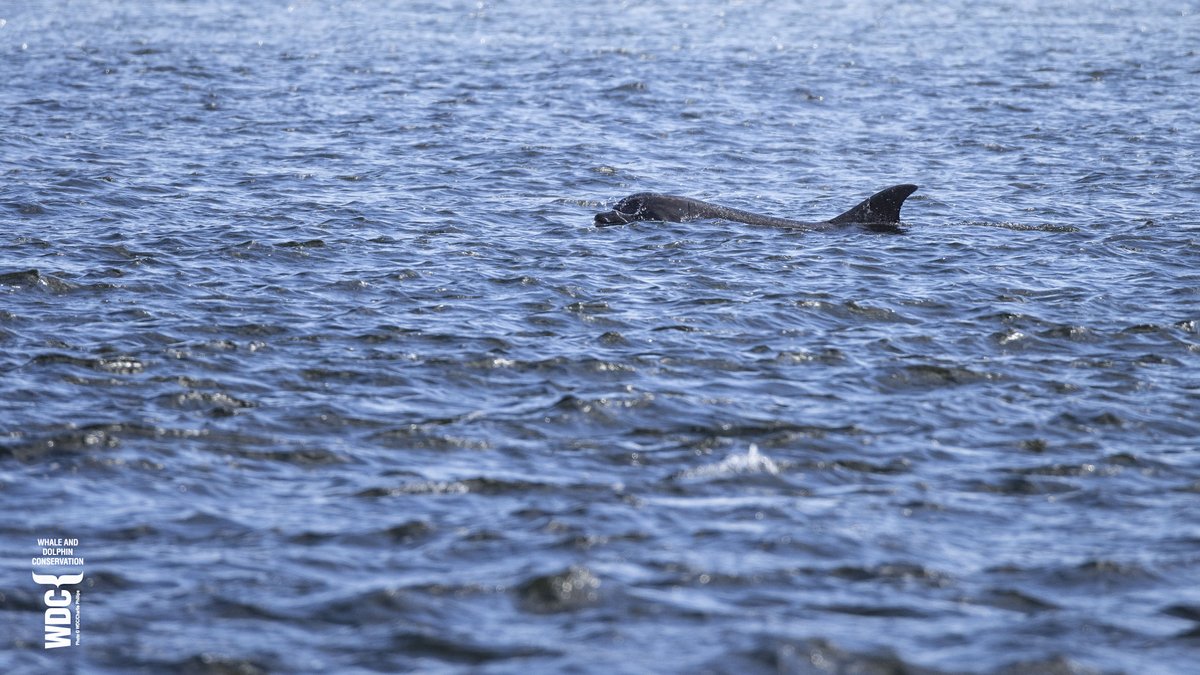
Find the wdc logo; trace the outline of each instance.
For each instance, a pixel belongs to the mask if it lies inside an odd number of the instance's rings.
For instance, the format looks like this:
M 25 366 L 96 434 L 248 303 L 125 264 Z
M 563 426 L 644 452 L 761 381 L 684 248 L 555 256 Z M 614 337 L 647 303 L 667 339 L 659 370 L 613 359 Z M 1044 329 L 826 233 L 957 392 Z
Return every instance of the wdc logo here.
M 45 649 L 61 648 L 80 644 L 80 609 L 81 591 L 75 588 L 73 596 L 69 587 L 75 587 L 82 583 L 84 576 L 82 571 L 71 574 L 40 574 L 35 570 L 31 577 L 36 584 L 53 587 L 46 590 L 43 595 L 44 610 Z M 74 547 L 78 545 L 78 539 L 37 539 L 44 557 L 33 557 L 32 562 L 35 569 L 39 567 L 83 566 L 84 558 L 75 555 Z

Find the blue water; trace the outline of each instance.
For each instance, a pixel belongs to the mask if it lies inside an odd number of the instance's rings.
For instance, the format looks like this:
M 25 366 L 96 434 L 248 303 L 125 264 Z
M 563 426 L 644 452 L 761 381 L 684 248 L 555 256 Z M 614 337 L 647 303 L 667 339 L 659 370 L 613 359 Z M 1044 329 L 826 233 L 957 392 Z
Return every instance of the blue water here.
M 632 2 L 233 3 L 12 2 L 0 5 L 0 530 L 0 670 L 8 673 L 747 672 L 1189 673 L 1200 658 L 1200 62 L 1200 6 L 1193 2 L 767 2 L 723 0 Z M 892 183 L 921 185 L 904 209 L 905 234 L 884 235 L 853 227 L 809 234 L 712 221 L 593 228 L 591 216 L 633 191 L 671 192 L 797 220 L 825 220 Z M 78 647 L 43 650 L 43 588 L 30 580 L 38 537 L 75 537 L 84 562 Z

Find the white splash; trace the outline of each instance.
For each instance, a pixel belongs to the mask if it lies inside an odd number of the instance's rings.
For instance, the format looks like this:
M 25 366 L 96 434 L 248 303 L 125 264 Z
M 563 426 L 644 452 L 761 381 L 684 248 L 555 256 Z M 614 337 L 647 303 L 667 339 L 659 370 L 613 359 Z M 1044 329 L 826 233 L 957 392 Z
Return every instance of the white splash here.
M 719 463 L 707 465 L 685 471 L 680 474 L 681 477 L 692 478 L 739 474 L 759 473 L 778 474 L 780 469 L 776 462 L 766 455 L 759 452 L 757 445 L 752 443 L 745 453 L 734 453 L 727 456 Z

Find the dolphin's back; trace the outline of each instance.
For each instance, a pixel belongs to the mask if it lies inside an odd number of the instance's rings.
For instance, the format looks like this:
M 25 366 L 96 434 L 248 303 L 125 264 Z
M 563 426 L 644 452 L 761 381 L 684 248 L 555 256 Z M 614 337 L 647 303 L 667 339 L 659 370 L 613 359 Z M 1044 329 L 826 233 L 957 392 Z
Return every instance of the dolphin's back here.
M 785 228 L 822 229 L 849 224 L 864 224 L 876 229 L 893 231 L 899 222 L 900 211 L 905 199 L 917 189 L 917 185 L 903 184 L 887 188 L 873 195 L 849 210 L 827 221 L 807 222 L 765 215 L 685 197 L 653 193 L 636 193 L 620 201 L 614 210 L 596 215 L 595 222 L 601 226 L 643 220 L 656 220 L 670 222 L 685 222 L 702 218 L 711 218 L 756 225 Z
M 918 186 L 910 184 L 903 184 L 887 188 L 871 196 L 849 210 L 827 221 L 817 222 L 806 222 L 764 215 L 696 200 L 687 200 L 698 206 L 693 212 L 694 217 L 716 218 L 756 225 L 791 228 L 801 228 L 820 229 L 827 226 L 854 224 L 877 225 L 895 225 L 899 223 L 901 208 L 907 197 L 917 190 Z
M 700 202 L 704 207 L 699 217 L 714 218 L 761 226 L 789 228 L 804 228 L 818 225 L 814 223 L 807 223 L 794 220 L 765 215 L 709 203 Z

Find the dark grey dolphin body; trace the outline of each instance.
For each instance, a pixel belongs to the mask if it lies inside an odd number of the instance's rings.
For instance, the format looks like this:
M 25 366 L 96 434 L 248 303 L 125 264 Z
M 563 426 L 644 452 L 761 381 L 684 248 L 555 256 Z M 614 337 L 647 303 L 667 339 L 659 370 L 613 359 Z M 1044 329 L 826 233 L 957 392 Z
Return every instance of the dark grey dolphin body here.
M 597 214 L 594 219 L 596 225 L 605 226 L 640 221 L 684 222 L 699 219 L 719 219 L 755 225 L 800 229 L 825 229 L 841 225 L 862 224 L 874 229 L 895 230 L 899 223 L 900 210 L 906 198 L 918 189 L 916 185 L 904 184 L 890 187 L 878 192 L 844 213 L 826 221 L 806 222 L 758 214 L 685 197 L 652 193 L 637 193 L 624 198 L 615 205 L 614 210 Z

